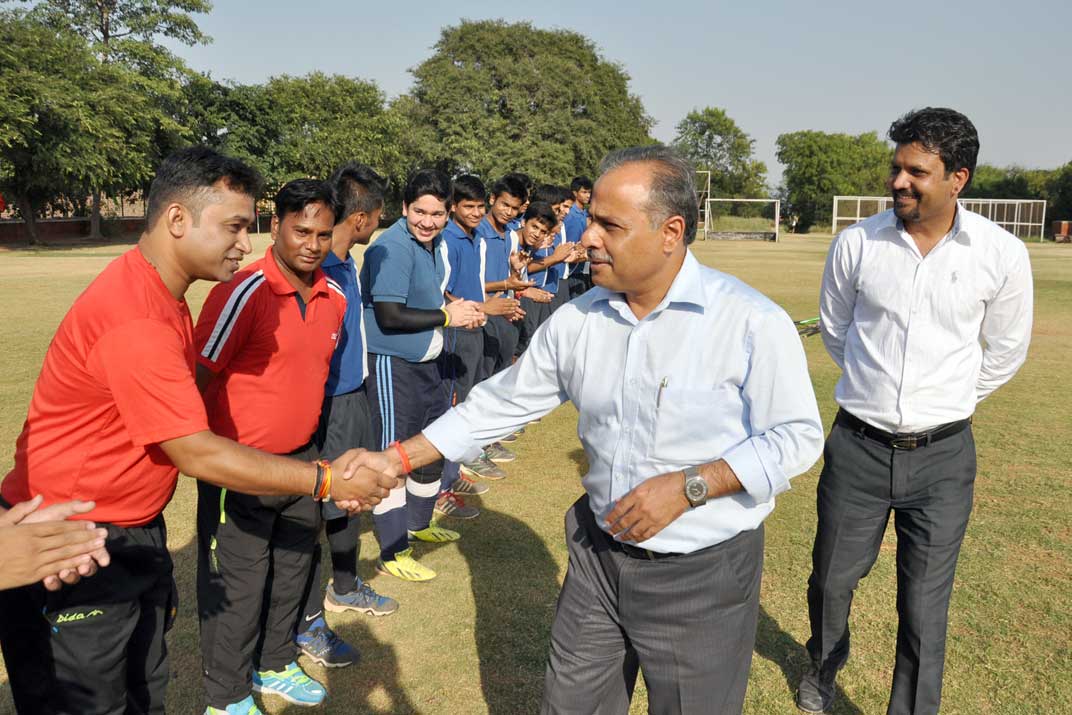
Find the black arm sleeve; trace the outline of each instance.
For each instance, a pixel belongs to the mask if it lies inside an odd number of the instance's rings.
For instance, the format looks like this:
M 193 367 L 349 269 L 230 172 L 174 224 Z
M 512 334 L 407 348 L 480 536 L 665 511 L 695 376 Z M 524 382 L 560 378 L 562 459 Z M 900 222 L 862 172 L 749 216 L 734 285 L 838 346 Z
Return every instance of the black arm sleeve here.
M 402 332 L 419 332 L 444 325 L 445 316 L 441 310 L 434 310 L 410 308 L 401 303 L 393 302 L 373 302 L 374 312 L 377 323 L 381 329 Z

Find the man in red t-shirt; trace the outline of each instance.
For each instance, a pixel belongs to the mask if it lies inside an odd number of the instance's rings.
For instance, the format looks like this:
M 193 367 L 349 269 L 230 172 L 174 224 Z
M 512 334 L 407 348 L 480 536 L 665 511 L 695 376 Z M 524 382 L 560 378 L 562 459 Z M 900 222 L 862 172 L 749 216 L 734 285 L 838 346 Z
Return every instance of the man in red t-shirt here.
M 93 500 L 94 509 L 71 518 L 91 519 L 107 530 L 108 565 L 78 583 L 48 594 L 41 584 L 0 592 L 0 641 L 17 711 L 31 713 L 163 713 L 168 671 L 164 635 L 177 606 L 162 511 L 174 493 L 178 471 L 228 488 L 256 494 L 325 494 L 355 510 L 378 502 L 395 481 L 358 466 L 368 456 L 352 451 L 329 466 L 280 457 L 237 444 L 212 432 L 194 379 L 195 357 L 191 316 L 183 297 L 191 282 L 200 279 L 229 281 L 251 248 L 248 232 L 261 182 L 256 173 L 244 164 L 202 147 L 179 151 L 161 164 L 149 193 L 146 228 L 137 246 L 113 261 L 72 305 L 49 346 L 16 449 L 15 466 L 0 486 L 4 507 L 42 496 L 46 506 L 73 500 Z
M 204 303 L 193 337 L 198 350 L 197 382 L 203 389 L 210 427 L 217 433 L 258 449 L 311 461 L 320 455 L 312 439 L 317 427 L 329 369 L 347 306 L 344 291 L 319 268 L 329 251 L 339 208 L 330 183 L 302 178 L 284 185 L 275 198 L 276 212 L 271 225 L 272 243 L 264 257 L 240 271 L 232 282 L 215 286 Z M 250 692 L 275 693 L 302 705 L 317 705 L 327 695 L 323 685 L 308 677 L 296 663 L 295 625 L 319 532 L 319 505 L 309 496 L 252 495 L 200 482 L 198 502 L 198 592 L 204 684 L 210 713 L 249 712 L 255 707 Z

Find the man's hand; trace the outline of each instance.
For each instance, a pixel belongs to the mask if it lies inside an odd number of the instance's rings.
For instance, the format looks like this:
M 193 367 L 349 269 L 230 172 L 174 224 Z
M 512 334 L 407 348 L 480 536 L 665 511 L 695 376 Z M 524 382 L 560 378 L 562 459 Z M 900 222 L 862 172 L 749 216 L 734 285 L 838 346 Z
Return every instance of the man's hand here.
M 587 249 L 578 243 L 572 243 L 573 249 L 571 255 L 567 258 L 565 262 L 570 263 L 576 263 L 588 260 Z
M 530 288 L 525 290 L 525 296 L 537 303 L 549 303 L 553 300 L 553 296 L 548 292 L 541 289 L 534 288 Z
M 506 297 L 504 292 L 500 292 L 486 300 L 483 304 L 483 310 L 486 315 L 496 315 L 501 316 L 506 315 L 510 315 L 519 308 L 520 302 L 513 298 Z
M 26 585 L 42 580 L 48 590 L 57 590 L 65 583 L 75 583 L 83 576 L 93 575 L 99 565 L 108 565 L 108 556 L 104 547 L 107 531 L 88 521 L 65 521 L 67 516 L 92 510 L 93 502 L 70 502 L 47 508 L 39 514 L 34 514 L 43 499 L 39 496 L 29 501 L 18 504 L 0 516 L 0 589 Z
M 516 251 L 512 251 L 508 258 L 510 270 L 516 273 L 520 273 L 528 264 L 531 259 L 527 254 L 523 255 Z
M 485 319 L 481 304 L 468 300 L 456 300 L 446 304 L 444 307 L 450 317 L 450 326 L 455 327 L 470 328 L 479 327 Z
M 505 281 L 505 286 L 507 290 L 523 290 L 535 285 L 534 281 L 528 280 L 522 280 L 519 276 L 511 274 Z
M 653 537 L 674 520 L 691 507 L 684 493 L 685 478 L 683 471 L 676 471 L 647 479 L 619 500 L 606 518 L 607 532 L 623 540 L 638 543 Z
M 394 464 L 385 453 L 355 449 L 345 453 L 331 464 L 333 476 L 330 496 L 341 508 L 353 511 L 348 502 L 358 502 L 357 510 L 364 510 L 374 506 L 387 496 L 390 490 L 403 483 Z

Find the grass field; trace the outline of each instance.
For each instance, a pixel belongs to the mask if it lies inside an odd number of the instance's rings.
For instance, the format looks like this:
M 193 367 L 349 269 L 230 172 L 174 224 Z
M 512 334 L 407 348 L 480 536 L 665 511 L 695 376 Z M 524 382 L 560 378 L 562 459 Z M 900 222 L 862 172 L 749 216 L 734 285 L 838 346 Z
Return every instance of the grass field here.
M 1072 712 L 1072 447 L 1070 356 L 1072 352 L 1072 247 L 1031 243 L 1037 300 L 1034 337 L 1028 362 L 1017 377 L 980 406 L 975 424 L 979 463 L 975 510 L 963 547 L 951 611 L 943 713 L 947 715 L 1053 715 Z M 483 500 L 481 518 L 461 525 L 462 541 L 441 547 L 418 547 L 419 557 L 441 574 L 430 584 L 409 584 L 374 574 L 375 543 L 370 531 L 363 534 L 360 573 L 403 604 L 398 614 L 379 620 L 358 616 L 331 619 L 337 630 L 363 651 L 359 666 L 330 672 L 311 668 L 330 688 L 326 713 L 519 714 L 537 712 L 550 623 L 567 556 L 561 527 L 564 510 L 578 495 L 585 462 L 575 434 L 576 414 L 568 404 L 534 426 L 516 445 L 520 457 Z M 123 246 L 40 251 L 0 251 L 0 472 L 5 474 L 48 341 L 71 301 Z M 817 467 L 795 479 L 768 522 L 765 571 L 758 636 L 745 712 L 752 714 L 794 713 L 793 688 L 804 665 L 807 624 L 805 594 L 813 532 Z M 893 538 L 891 529 L 877 565 L 858 591 L 853 612 L 853 655 L 839 680 L 841 695 L 836 714 L 883 713 L 891 677 L 895 636 Z M 785 237 L 781 243 L 699 242 L 693 250 L 703 262 L 736 275 L 768 294 L 797 319 L 816 316 L 817 292 L 829 237 Z M 168 712 L 197 713 L 203 710 L 194 589 L 194 483 L 184 478 L 167 514 L 183 605 L 170 641 L 173 665 Z M 832 393 L 838 372 L 815 337 L 805 341 L 814 385 L 826 425 L 835 414 Z M 195 315 L 209 286 L 198 283 L 188 296 Z M 645 695 L 640 687 L 631 712 L 646 712 Z M 12 712 L 9 694 L 0 692 L 0 712 Z M 282 701 L 268 700 L 267 712 L 284 713 Z

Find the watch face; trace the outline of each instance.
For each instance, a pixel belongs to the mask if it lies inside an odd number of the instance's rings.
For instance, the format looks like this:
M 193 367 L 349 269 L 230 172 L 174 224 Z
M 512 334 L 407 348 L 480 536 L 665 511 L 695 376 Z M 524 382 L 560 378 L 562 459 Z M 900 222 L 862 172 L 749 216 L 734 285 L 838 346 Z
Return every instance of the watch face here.
M 685 487 L 686 495 L 690 502 L 695 502 L 704 500 L 707 495 L 706 483 L 701 479 L 688 480 Z

